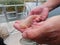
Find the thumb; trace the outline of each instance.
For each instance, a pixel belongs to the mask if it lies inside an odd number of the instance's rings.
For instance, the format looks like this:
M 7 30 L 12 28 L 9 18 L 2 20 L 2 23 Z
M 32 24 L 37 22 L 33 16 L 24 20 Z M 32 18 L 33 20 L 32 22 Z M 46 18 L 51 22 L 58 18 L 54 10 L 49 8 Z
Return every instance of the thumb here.
M 48 16 L 49 11 L 48 8 L 44 8 L 41 14 L 41 20 L 45 20 Z
M 42 12 L 43 8 L 38 6 L 34 8 L 29 12 L 29 15 L 38 15 Z

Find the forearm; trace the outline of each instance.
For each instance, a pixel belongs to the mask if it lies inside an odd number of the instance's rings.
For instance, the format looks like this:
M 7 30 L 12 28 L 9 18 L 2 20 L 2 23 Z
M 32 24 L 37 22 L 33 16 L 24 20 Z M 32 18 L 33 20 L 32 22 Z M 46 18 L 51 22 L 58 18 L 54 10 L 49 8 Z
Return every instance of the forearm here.
M 54 9 L 60 5 L 60 0 L 49 0 L 46 2 L 41 6 L 46 7 L 50 10 L 48 11 L 50 11 Z

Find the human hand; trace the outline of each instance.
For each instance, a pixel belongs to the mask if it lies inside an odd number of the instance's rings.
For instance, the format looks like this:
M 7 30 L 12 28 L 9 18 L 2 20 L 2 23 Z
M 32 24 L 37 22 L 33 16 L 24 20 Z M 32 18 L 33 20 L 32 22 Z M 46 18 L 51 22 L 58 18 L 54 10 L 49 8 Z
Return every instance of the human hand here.
M 30 27 L 35 23 L 36 23 L 35 20 L 36 18 L 40 18 L 39 15 L 31 15 L 25 19 L 21 20 L 15 22 L 14 27 L 20 31 L 22 32 L 26 30 L 25 29 L 29 28 Z
M 38 17 L 36 17 L 36 18 L 34 17 L 35 19 L 34 20 L 36 22 L 36 21 L 39 21 L 40 22 L 46 19 L 47 16 L 49 11 L 48 8 L 42 8 L 38 6 L 38 7 L 35 8 L 33 10 L 31 10 L 31 12 L 29 13 L 30 16 L 34 16 L 36 14 L 36 16 L 38 16 Z M 23 21 L 20 20 L 20 21 L 17 21 L 15 23 L 14 26 L 16 29 L 21 30 L 21 28 L 22 28 L 23 31 L 20 31 L 23 32 L 25 29 L 23 29 L 24 28 L 31 26 L 31 24 L 33 22 L 33 18 L 31 18 L 29 19 L 29 17 L 28 17 L 28 20 L 25 21 L 24 19 Z M 29 24 L 25 22 L 31 22 Z M 20 25 L 24 23 L 24 25 L 23 26 Z M 18 25 L 16 26 L 16 25 Z M 24 26 L 26 26 L 24 27 Z M 22 27 L 20 28 L 20 27 Z M 36 10 L 35 10 L 36 9 Z M 38 13 L 37 12 L 38 12 Z M 34 13 L 34 14 L 33 13 Z M 30 21 L 29 21 L 30 20 Z M 19 28 L 18 28 L 19 27 Z
M 55 45 L 59 45 L 60 43 L 60 16 L 55 16 L 51 18 L 50 18 L 43 22 L 37 23 L 36 24 L 31 26 L 31 27 L 26 29 L 23 33 L 23 37 L 29 39 L 30 39 L 37 42 L 41 44 L 46 44 Z
M 36 21 L 41 21 L 45 20 L 48 16 L 49 10 L 47 7 L 39 6 L 38 6 L 34 8 L 29 12 L 29 15 L 40 15 L 40 18 L 36 18 Z

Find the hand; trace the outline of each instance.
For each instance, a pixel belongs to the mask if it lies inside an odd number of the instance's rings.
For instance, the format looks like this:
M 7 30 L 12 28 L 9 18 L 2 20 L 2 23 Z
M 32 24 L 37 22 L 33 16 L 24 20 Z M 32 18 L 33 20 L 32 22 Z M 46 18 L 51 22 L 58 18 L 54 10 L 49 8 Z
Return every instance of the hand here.
M 29 15 L 40 15 L 40 18 L 37 18 L 36 21 L 41 21 L 45 20 L 48 16 L 49 10 L 47 7 L 39 6 L 38 6 L 34 8 L 29 12 Z
M 50 18 L 43 22 L 37 23 L 34 25 L 32 25 L 32 27 L 26 29 L 23 33 L 23 37 L 26 38 L 30 39 L 37 42 L 41 44 L 46 44 L 55 45 L 59 45 L 60 43 L 60 16 L 55 16 L 51 18 Z
M 41 19 L 42 21 L 46 19 L 47 16 L 49 11 L 48 8 L 42 8 L 42 7 L 39 7 L 39 6 L 35 8 L 33 10 L 31 10 L 31 12 L 29 13 L 31 16 L 36 14 L 38 17 L 37 18 L 36 17 L 34 21 L 36 22 L 37 21 L 41 22 Z M 22 22 L 25 24 L 23 26 L 26 24 L 27 25 L 30 26 L 32 24 L 30 23 L 30 25 L 24 22 L 29 22 L 29 21 L 17 21 L 15 22 L 14 27 L 20 31 L 21 30 L 21 32 L 25 31 L 25 29 L 22 29 L 20 27 L 22 27 L 22 26 L 20 26 L 21 23 Z M 31 19 L 31 22 L 33 21 L 33 19 Z M 25 26 L 26 28 L 27 26 Z M 29 19 L 29 17 L 28 18 Z M 37 12 L 38 12 L 38 13 Z M 34 14 L 33 14 L 34 13 Z M 24 28 L 24 27 L 23 28 Z
M 20 31 L 22 32 L 26 30 L 24 29 L 26 29 L 32 26 L 32 24 L 36 23 L 35 20 L 37 18 L 39 18 L 39 15 L 30 15 L 30 16 L 23 20 L 17 21 L 15 22 L 14 27 Z

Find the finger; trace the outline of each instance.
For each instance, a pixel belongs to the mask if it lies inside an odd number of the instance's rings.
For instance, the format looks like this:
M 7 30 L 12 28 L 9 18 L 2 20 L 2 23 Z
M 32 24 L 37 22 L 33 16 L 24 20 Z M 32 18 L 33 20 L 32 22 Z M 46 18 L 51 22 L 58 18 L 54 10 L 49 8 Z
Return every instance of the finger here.
M 34 15 L 34 11 L 31 10 L 28 15 Z
M 21 23 L 16 23 L 13 25 L 18 31 L 23 32 L 25 31 L 25 29 L 21 29 L 19 24 Z
M 35 27 L 35 28 L 39 27 L 44 24 L 44 21 L 38 23 L 36 22 L 35 21 L 31 27 Z
M 41 8 L 37 6 L 38 7 L 36 7 L 29 12 L 29 15 L 38 15 L 42 12 L 43 8 Z
M 38 16 L 34 21 L 39 22 L 43 21 L 41 20 L 41 16 Z
M 48 12 L 49 12 L 48 8 L 44 8 L 41 14 L 41 20 L 45 20 L 48 16 Z

